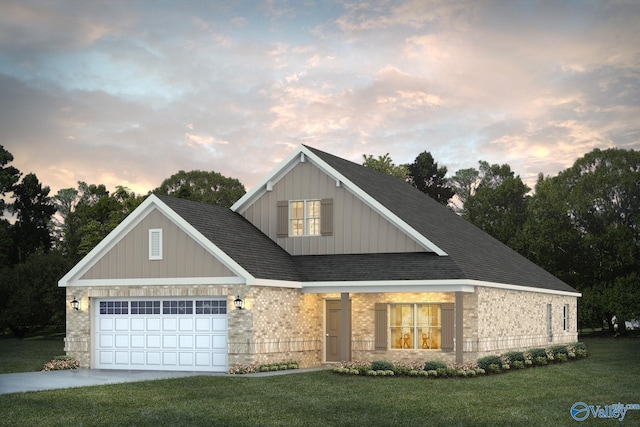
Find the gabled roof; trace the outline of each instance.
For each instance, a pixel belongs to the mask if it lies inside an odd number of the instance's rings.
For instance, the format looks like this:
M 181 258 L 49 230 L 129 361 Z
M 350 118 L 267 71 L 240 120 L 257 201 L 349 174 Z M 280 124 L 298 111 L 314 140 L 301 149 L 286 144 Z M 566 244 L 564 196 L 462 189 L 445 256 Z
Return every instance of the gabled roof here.
M 459 216 L 409 184 L 398 179 L 310 147 L 307 147 L 313 154 L 384 206 L 438 247 L 442 249 L 461 272 L 461 278 L 479 281 L 515 285 L 568 292 L 578 292 L 573 288 Z
M 299 282 L 300 278 L 291 256 L 252 224 L 243 217 L 227 208 L 208 204 L 190 201 L 169 196 L 157 195 L 160 200 L 201 233 L 205 237 L 240 265 L 255 278 Z

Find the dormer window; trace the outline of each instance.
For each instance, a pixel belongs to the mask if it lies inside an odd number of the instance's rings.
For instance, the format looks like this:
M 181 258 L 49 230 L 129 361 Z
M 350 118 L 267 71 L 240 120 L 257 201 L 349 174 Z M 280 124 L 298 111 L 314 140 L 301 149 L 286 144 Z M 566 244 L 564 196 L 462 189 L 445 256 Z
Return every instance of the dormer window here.
M 149 260 L 162 260 L 163 256 L 162 233 L 162 229 L 149 229 Z

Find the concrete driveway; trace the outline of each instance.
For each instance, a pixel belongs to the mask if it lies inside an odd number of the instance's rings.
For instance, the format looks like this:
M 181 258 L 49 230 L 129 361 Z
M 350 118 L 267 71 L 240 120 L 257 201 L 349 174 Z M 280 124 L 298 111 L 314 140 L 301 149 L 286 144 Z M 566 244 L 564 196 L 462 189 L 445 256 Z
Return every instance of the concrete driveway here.
M 228 375 L 224 373 L 217 374 L 208 372 L 147 371 L 119 370 L 77 369 L 75 370 L 66 370 L 42 372 L 35 372 L 4 374 L 0 375 L 0 394 L 58 389 L 121 383 L 152 380 L 175 378 L 203 375 Z
M 142 381 L 199 376 L 222 376 L 247 377 L 260 377 L 284 375 L 317 371 L 329 369 L 325 367 L 319 367 L 256 373 L 240 375 L 230 375 L 226 373 L 197 372 L 159 371 L 122 370 L 83 369 L 5 374 L 0 374 L 0 394 L 4 394 L 48 390 L 91 386 Z

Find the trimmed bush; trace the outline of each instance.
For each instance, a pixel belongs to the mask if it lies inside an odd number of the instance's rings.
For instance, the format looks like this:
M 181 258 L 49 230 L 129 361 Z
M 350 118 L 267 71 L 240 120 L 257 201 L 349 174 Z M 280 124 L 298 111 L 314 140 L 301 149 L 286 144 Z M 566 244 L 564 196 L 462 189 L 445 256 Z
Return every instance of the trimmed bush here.
M 554 355 L 561 354 L 568 355 L 568 350 L 566 346 L 564 345 L 553 345 L 555 346 L 551 346 L 550 349 Z
M 394 366 L 391 362 L 385 361 L 373 361 L 371 364 L 371 369 L 375 371 L 392 371 Z
M 524 364 L 525 357 L 523 352 L 516 351 L 513 351 L 502 354 L 502 358 L 508 359 L 508 364 L 513 365 L 514 362 L 518 361 L 523 363 Z
M 533 348 L 528 351 L 531 356 L 532 362 L 536 365 L 546 365 L 548 361 L 548 357 L 547 354 L 546 349 L 542 348 Z M 538 359 L 544 359 L 544 362 L 539 361 Z
M 501 370 L 501 365 L 494 363 L 490 363 L 487 368 L 487 372 L 492 373 L 499 373 Z
M 493 355 L 491 356 L 486 356 L 479 359 L 477 361 L 478 366 L 486 371 L 490 371 L 489 369 L 489 365 L 493 364 L 499 367 L 503 365 L 502 360 L 500 356 Z
M 439 361 L 427 361 L 424 366 L 424 370 L 427 371 L 433 370 L 436 371 L 436 370 L 441 368 L 446 369 L 447 367 L 448 366 L 444 363 Z

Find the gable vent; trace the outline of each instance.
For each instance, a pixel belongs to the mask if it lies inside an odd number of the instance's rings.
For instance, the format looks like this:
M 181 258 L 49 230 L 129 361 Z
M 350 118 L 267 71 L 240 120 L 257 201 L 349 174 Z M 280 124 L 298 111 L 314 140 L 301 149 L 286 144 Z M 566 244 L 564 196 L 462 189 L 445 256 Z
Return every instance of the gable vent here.
M 149 260 L 162 260 L 162 229 L 149 229 Z

